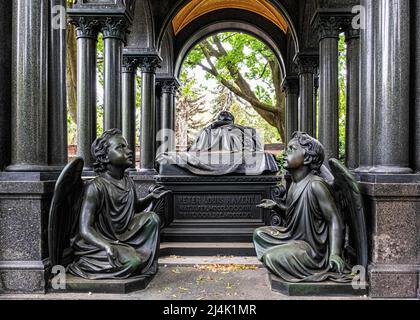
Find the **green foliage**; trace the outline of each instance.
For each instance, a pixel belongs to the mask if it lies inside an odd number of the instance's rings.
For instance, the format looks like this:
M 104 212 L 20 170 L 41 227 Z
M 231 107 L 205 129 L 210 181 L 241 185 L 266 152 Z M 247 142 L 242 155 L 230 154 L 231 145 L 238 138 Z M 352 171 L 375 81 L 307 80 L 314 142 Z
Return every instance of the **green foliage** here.
M 345 35 L 341 33 L 339 43 L 339 160 L 344 163 L 346 155 L 346 99 L 347 95 L 346 88 L 346 74 L 347 70 L 346 61 L 346 53 L 347 47 L 345 41 Z

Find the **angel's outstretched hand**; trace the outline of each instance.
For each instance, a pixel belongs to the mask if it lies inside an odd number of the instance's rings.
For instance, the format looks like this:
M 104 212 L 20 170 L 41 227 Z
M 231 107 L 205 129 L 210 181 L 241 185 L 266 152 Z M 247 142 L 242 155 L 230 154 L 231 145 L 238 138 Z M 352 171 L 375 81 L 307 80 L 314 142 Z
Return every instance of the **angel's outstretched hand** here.
M 258 206 L 257 204 L 257 208 L 269 209 L 273 209 L 277 207 L 278 205 L 275 201 L 268 199 L 263 199 L 261 203 Z

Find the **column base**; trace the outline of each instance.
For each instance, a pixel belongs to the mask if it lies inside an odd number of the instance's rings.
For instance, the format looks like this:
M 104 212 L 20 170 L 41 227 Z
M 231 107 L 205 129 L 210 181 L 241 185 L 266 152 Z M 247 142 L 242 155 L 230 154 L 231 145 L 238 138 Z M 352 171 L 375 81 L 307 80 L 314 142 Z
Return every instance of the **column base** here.
M 48 278 L 47 266 L 41 261 L 0 261 L 0 293 L 13 294 L 17 294 L 34 293 L 45 294 L 47 290 L 47 276 Z
M 370 173 L 383 174 L 409 174 L 413 172 L 413 170 L 407 167 L 389 166 L 377 166 L 372 168 L 371 167 Z

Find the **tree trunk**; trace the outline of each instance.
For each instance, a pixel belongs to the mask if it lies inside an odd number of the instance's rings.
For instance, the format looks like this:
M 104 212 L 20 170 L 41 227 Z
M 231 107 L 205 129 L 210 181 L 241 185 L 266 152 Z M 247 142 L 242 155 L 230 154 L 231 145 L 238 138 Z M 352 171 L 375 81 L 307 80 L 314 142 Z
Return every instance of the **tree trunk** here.
M 77 42 L 75 34 L 75 28 L 73 25 L 69 25 L 67 31 L 67 85 L 67 98 L 68 112 L 73 122 L 77 125 Z

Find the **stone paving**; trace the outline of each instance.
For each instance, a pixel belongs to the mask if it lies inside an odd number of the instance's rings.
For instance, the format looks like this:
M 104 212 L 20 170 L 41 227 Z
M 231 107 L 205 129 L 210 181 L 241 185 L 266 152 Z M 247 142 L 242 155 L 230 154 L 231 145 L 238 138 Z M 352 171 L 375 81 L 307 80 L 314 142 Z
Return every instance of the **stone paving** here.
M 173 256 L 160 259 L 161 266 L 158 274 L 146 290 L 125 295 L 105 294 L 86 294 L 54 293 L 43 295 L 36 294 L 26 295 L 0 295 L 0 299 L 60 300 L 139 300 L 282 300 L 291 299 L 295 300 L 332 299 L 338 300 L 349 299 L 368 299 L 364 297 L 288 297 L 271 291 L 267 272 L 255 258 L 249 257 L 179 257 Z

